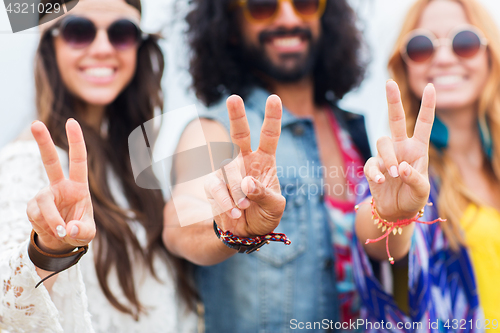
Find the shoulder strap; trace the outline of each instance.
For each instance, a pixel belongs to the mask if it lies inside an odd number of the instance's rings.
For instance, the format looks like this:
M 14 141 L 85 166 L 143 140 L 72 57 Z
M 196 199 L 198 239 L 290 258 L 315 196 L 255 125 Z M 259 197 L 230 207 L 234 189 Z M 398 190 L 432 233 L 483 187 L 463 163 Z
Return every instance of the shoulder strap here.
M 338 122 L 341 127 L 347 130 L 356 146 L 361 154 L 364 162 L 365 162 L 372 156 L 370 146 L 367 135 L 364 116 L 357 114 L 345 111 L 341 109 L 336 105 L 332 103 L 331 107 Z

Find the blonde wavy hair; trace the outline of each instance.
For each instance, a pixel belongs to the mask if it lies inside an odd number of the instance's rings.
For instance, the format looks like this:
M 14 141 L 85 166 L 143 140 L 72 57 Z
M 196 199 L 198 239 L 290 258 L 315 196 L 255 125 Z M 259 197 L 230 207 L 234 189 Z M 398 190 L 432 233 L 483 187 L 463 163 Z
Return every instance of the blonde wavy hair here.
M 500 180 L 500 35 L 495 22 L 485 9 L 475 0 L 447 0 L 461 4 L 471 24 L 480 29 L 488 41 L 487 51 L 489 56 L 490 74 L 483 91 L 478 100 L 478 109 L 479 123 L 482 128 L 489 126 L 493 145 L 493 153 L 491 161 L 485 157 L 485 165 L 496 179 Z M 481 204 L 480 200 L 465 186 L 457 167 L 445 150 L 441 152 L 431 145 L 430 150 L 430 168 L 440 181 L 440 189 L 437 203 L 440 216 L 448 220 L 441 225 L 452 249 L 458 250 L 460 245 L 466 246 L 460 224 L 460 219 L 469 203 Z M 421 99 L 412 92 L 409 85 L 406 65 L 401 55 L 400 50 L 405 42 L 405 36 L 416 27 L 423 11 L 430 2 L 439 0 L 417 0 L 408 13 L 406 17 L 388 64 L 389 71 L 395 81 L 399 84 L 406 115 L 408 133 L 412 136 L 420 105 Z

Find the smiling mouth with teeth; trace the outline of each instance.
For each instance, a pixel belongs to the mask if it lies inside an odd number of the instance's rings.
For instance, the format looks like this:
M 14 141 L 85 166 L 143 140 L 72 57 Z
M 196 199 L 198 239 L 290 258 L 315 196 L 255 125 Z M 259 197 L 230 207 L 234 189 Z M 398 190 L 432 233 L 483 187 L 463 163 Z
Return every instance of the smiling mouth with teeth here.
M 450 85 L 462 82 L 464 79 L 462 76 L 458 75 L 448 75 L 446 76 L 442 76 L 436 77 L 432 80 L 435 85 Z
M 94 68 L 88 68 L 83 71 L 86 75 L 93 77 L 99 78 L 110 77 L 114 75 L 115 71 L 113 68 L 107 67 L 96 68 L 98 67 Z
M 273 41 L 273 45 L 280 47 L 291 47 L 299 45 L 302 41 L 303 40 L 299 37 L 288 37 L 284 38 L 275 38 Z

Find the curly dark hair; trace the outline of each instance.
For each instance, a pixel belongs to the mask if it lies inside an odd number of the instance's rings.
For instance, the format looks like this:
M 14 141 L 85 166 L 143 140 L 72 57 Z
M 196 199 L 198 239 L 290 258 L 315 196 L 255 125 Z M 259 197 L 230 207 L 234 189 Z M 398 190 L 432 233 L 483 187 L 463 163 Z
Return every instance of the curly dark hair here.
M 188 33 L 189 42 L 192 52 L 190 70 L 193 80 L 193 87 L 198 98 L 208 106 L 217 103 L 223 95 L 228 93 L 240 95 L 244 98 L 253 86 L 265 86 L 264 82 L 255 75 L 242 53 L 242 44 L 233 42 L 240 39 L 239 27 L 236 13 L 229 8 L 231 0 L 191 0 L 193 8 L 188 14 L 186 19 L 189 26 Z M 325 12 L 321 19 L 322 29 L 322 35 L 318 43 L 318 53 L 313 71 L 316 104 L 324 104 L 327 100 L 327 93 L 332 92 L 336 99 L 340 99 L 348 92 L 360 84 L 364 76 L 366 65 L 361 57 L 362 35 L 356 25 L 356 15 L 352 8 L 348 5 L 347 0 L 327 0 Z

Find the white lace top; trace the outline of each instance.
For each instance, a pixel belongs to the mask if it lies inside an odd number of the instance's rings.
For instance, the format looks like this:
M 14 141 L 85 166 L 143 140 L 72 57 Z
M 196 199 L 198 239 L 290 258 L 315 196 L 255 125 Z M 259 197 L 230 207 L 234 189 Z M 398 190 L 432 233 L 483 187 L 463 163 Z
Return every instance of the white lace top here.
M 42 283 L 36 290 L 35 285 L 41 280 L 27 254 L 27 249 L 31 226 L 26 214 L 27 203 L 41 189 L 48 185 L 48 179 L 43 166 L 38 148 L 35 141 L 17 141 L 6 146 L 0 153 L 0 331 L 5 332 L 100 332 L 104 333 L 121 332 L 158 332 L 167 333 L 196 332 L 197 318 L 193 313 L 188 311 L 177 295 L 170 270 L 160 258 L 155 258 L 154 264 L 161 283 L 154 279 L 141 262 L 133 262 L 136 289 L 140 300 L 148 309 L 148 314 L 140 317 L 139 321 L 135 321 L 131 316 L 119 312 L 108 302 L 99 285 L 94 267 L 92 245 L 90 244 L 89 251 L 78 264 L 58 275 L 50 294 Z M 118 204 L 128 206 L 116 180 L 110 177 L 110 187 Z M 125 299 L 117 281 L 116 272 L 110 272 L 110 288 L 122 303 Z M 145 231 L 139 223 L 131 227 L 136 231 L 138 240 L 144 244 L 146 240 Z M 67 176 L 68 164 L 67 154 L 62 150 L 58 149 L 60 159 Z

